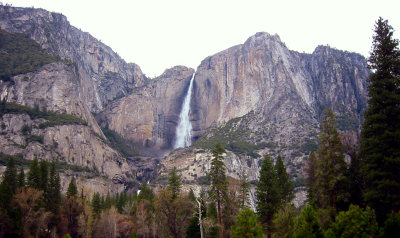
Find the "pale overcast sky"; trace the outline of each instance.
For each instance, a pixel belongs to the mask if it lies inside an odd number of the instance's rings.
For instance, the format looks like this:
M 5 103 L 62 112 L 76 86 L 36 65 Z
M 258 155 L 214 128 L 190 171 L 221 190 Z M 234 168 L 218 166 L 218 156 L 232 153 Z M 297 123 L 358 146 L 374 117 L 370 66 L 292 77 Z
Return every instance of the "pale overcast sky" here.
M 272 34 L 277 33 L 289 49 L 310 53 L 319 45 L 328 45 L 340 49 L 360 53 L 366 57 L 370 51 L 374 24 L 379 16 L 389 20 L 390 24 L 397 30 L 395 37 L 400 39 L 400 0 L 337 0 L 333 1 L 317 0 L 243 0 L 239 1 L 231 0 L 118 0 L 110 1 L 90 0 L 0 0 L 4 4 L 8 3 L 17 6 L 43 8 L 47 10 L 61 13 L 66 16 L 72 25 L 89 33 L 109 46 L 128 62 L 133 62 L 139 65 L 147 76 L 153 77 L 159 75 L 166 69 L 176 65 L 184 65 L 189 67 L 196 68 L 204 58 L 230 47 L 242 43 L 257 32 L 263 31 Z

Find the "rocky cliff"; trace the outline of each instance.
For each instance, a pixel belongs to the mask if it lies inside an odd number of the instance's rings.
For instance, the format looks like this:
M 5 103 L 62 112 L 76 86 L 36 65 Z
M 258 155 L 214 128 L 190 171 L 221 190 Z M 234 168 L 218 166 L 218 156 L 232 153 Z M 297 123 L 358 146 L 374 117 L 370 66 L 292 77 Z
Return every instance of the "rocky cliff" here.
M 181 66 L 177 66 L 167 70 L 160 76 L 153 79 L 145 86 L 134 89 L 131 94 L 116 101 L 107 106 L 97 117 L 101 124 L 114 130 L 123 136 L 137 142 L 145 148 L 151 147 L 156 150 L 167 150 L 171 148 L 175 139 L 175 134 L 183 99 L 187 91 L 190 79 L 195 70 Z
M 77 68 L 80 84 L 81 96 L 91 111 L 98 112 L 109 102 L 126 95 L 134 88 L 143 85 L 147 80 L 138 65 L 132 63 L 128 64 L 123 60 L 110 48 L 96 39 L 88 33 L 83 32 L 76 28 L 70 25 L 66 17 L 57 13 L 52 13 L 42 9 L 24 8 L 17 8 L 4 6 L 0 6 L 0 28 L 9 32 L 25 33 L 37 42 L 50 53 L 57 55 L 64 59 L 74 63 Z
M 38 70 L 14 76 L 11 81 L 0 81 L 0 97 L 8 102 L 59 114 L 71 115 L 85 122 L 60 124 L 43 127 L 48 119 L 31 117 L 28 113 L 7 113 L 1 116 L 1 152 L 15 155 L 20 153 L 27 159 L 38 157 L 50 160 L 57 158 L 68 163 L 92 169 L 117 180 L 122 180 L 126 177 L 141 177 L 146 180 L 157 162 L 149 163 L 153 158 L 141 156 L 126 158 L 111 147 L 99 125 L 111 129 L 140 146 L 154 157 L 170 151 L 173 145 L 183 99 L 187 91 L 194 70 L 183 66 L 172 67 L 155 79 L 146 78 L 137 65 L 127 63 L 108 47 L 90 35 L 70 25 L 64 16 L 43 10 L 0 6 L 0 28 L 8 32 L 23 33 L 40 44 L 46 52 L 59 56 L 62 60 L 42 66 Z M 299 53 L 288 49 L 278 36 L 265 33 L 257 33 L 245 42 L 204 59 L 199 66 L 195 74 L 190 116 L 193 126 L 194 148 L 175 151 L 161 162 L 159 174 L 161 178 L 173 166 L 178 167 L 187 182 L 196 182 L 206 174 L 210 157 L 209 149 L 217 142 L 221 142 L 228 150 L 226 162 L 230 176 L 237 177 L 244 169 L 252 180 L 257 178 L 260 159 L 267 153 L 275 157 L 279 154 L 283 156 L 290 172 L 295 176 L 301 173 L 302 164 L 309 151 L 317 146 L 317 138 L 322 112 L 325 108 L 331 108 L 335 112 L 340 129 L 359 131 L 366 102 L 366 80 L 370 72 L 363 57 L 357 54 L 338 50 L 325 46 L 318 46 L 312 54 Z
M 194 85 L 193 111 L 192 118 L 196 135 L 202 135 L 206 129 L 212 126 L 219 126 L 233 118 L 244 116 L 252 111 L 263 116 L 257 119 L 266 123 L 281 124 L 277 129 L 278 133 L 275 137 L 281 134 L 293 133 L 299 124 L 310 124 L 313 128 L 319 122 L 320 116 L 324 108 L 332 107 L 339 118 L 348 117 L 356 122 L 353 126 L 357 127 L 360 121 L 361 113 L 366 104 L 366 82 L 369 72 L 364 58 L 360 55 L 353 53 L 345 52 L 322 46 L 318 47 L 311 55 L 298 53 L 289 50 L 277 35 L 270 35 L 266 33 L 258 33 L 248 39 L 244 44 L 233 47 L 203 60 L 197 70 Z
M 179 150 L 169 155 L 161 164 L 160 177 L 173 167 L 177 167 L 187 183 L 201 183 L 208 172 L 211 155 L 209 152 L 217 143 L 221 143 L 228 150 L 225 161 L 228 175 L 237 179 L 242 171 L 246 172 L 251 180 L 257 180 L 260 162 L 264 155 L 268 154 L 275 158 L 279 155 L 283 157 L 288 170 L 297 184 L 301 185 L 304 162 L 310 151 L 317 148 L 318 142 L 317 138 L 323 109 L 329 108 L 333 110 L 337 118 L 338 126 L 341 131 L 354 131 L 358 133 L 361 127 L 362 113 L 366 106 L 366 90 L 369 73 L 365 58 L 358 54 L 342 51 L 325 46 L 318 46 L 312 54 L 299 53 L 288 49 L 278 36 L 265 33 L 257 33 L 241 45 L 235 46 L 207 58 L 202 61 L 195 74 L 191 116 L 195 145 L 193 150 Z M 296 192 L 299 205 L 305 198 L 304 191 L 300 189 Z
M 111 178 L 118 174 L 123 174 L 129 171 L 126 161 L 113 149 L 107 145 L 100 129 L 86 105 L 79 96 L 79 84 L 73 66 L 68 66 L 62 63 L 54 63 L 43 66 L 39 71 L 13 77 L 12 83 L 2 82 L 1 99 L 10 103 L 14 103 L 31 108 L 35 107 L 42 111 L 48 111 L 73 115 L 87 123 L 87 125 L 80 125 L 64 123 L 66 125 L 43 126 L 47 120 L 42 118 L 33 118 L 27 113 L 5 113 L 1 118 L 1 152 L 8 154 L 22 154 L 25 159 L 41 158 L 51 161 L 56 159 L 80 166 L 98 170 Z M 37 138 L 33 140 L 29 138 Z

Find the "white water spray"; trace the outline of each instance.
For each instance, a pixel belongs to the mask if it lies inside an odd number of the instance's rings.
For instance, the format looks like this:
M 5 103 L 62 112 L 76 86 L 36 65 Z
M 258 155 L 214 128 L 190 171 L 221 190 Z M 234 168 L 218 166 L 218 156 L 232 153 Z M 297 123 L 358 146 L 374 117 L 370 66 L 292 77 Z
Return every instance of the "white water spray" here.
M 175 142 L 174 149 L 179 148 L 183 148 L 191 145 L 191 137 L 192 125 L 189 118 L 191 97 L 192 95 L 193 82 L 195 74 L 193 74 L 191 79 L 190 82 L 189 87 L 183 102 L 181 112 L 179 117 L 179 121 L 178 125 L 176 129 L 176 138 Z

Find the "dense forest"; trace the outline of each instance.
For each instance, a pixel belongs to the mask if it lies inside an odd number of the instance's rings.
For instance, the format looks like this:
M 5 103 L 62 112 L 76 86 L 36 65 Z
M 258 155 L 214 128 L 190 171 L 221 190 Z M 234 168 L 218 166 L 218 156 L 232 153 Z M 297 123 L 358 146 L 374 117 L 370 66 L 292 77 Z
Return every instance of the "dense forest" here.
M 203 186 L 200 191 L 183 191 L 182 182 L 176 168 L 170 172 L 167 185 L 155 192 L 146 182 L 142 184 L 139 192 L 130 194 L 124 193 L 101 195 L 97 193 L 90 196 L 77 189 L 75 178 L 71 178 L 66 195 L 61 193 L 60 179 L 56 164 L 36 159 L 31 162 L 26 173 L 13 157 L 9 156 L 0 186 L 0 237 L 265 237 L 398 237 L 400 230 L 400 58 L 399 40 L 393 38 L 393 30 L 386 20 L 379 18 L 376 23 L 371 54 L 368 60 L 372 73 L 369 79 L 369 99 L 359 144 L 350 134 L 338 132 L 334 113 L 330 109 L 325 110 L 319 137 L 319 147 L 309 155 L 305 169 L 308 198 L 306 205 L 296 209 L 291 203 L 294 195 L 293 186 L 281 157 L 274 159 L 266 155 L 261 165 L 260 175 L 255 187 L 255 212 L 251 207 L 250 184 L 244 173 L 238 181 L 227 176 L 224 161 L 225 150 L 220 143 L 215 146 L 209 174 L 209 185 Z M 9 78 L 14 72 L 8 72 L 4 77 Z M 346 159 L 345 153 L 351 158 Z

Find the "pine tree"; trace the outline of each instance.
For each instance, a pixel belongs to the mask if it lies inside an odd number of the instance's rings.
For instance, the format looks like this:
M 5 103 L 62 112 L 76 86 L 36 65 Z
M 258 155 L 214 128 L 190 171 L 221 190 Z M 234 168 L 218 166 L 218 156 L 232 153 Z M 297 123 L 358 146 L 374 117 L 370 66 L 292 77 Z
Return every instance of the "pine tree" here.
M 237 225 L 232 227 L 232 237 L 235 238 L 261 238 L 263 237 L 263 233 L 262 228 L 258 223 L 257 225 L 257 215 L 249 208 L 243 208 L 237 216 L 236 221 L 237 219 Z
M 227 177 L 226 179 L 224 160 L 223 153 L 225 153 L 225 149 L 223 148 L 221 144 L 217 144 L 213 152 L 213 160 L 212 158 L 210 173 L 209 173 L 211 184 L 210 197 L 217 205 L 219 232 L 218 234 L 220 238 L 223 236 L 222 213 L 221 208 L 223 204 L 226 199 L 226 195 L 228 187 L 227 186 Z
M 169 192 L 170 190 L 172 194 L 172 199 L 173 199 L 177 198 L 180 192 L 181 182 L 180 176 L 177 173 L 176 167 L 174 167 L 171 171 L 169 175 L 168 188 Z
M 105 210 L 110 209 L 112 205 L 110 194 L 109 192 L 108 192 L 104 201 L 104 205 L 103 205 Z
M 76 181 L 74 177 L 72 177 L 69 184 L 67 191 L 67 196 L 68 198 L 72 197 L 76 197 L 78 192 L 77 189 Z
M 316 173 L 317 163 L 317 159 L 316 155 L 314 151 L 312 151 L 309 156 L 307 160 L 306 173 L 306 180 L 308 192 L 308 203 L 314 206 L 316 202 L 316 190 L 315 186 L 316 182 Z
M 154 199 L 154 195 L 155 197 L 153 190 L 152 191 L 151 187 L 147 186 L 147 183 L 143 181 L 140 192 L 138 196 L 138 201 L 143 200 L 147 200 L 151 202 L 149 203 L 152 203 Z
M 366 204 L 375 209 L 379 223 L 382 224 L 386 216 L 391 211 L 399 211 L 400 207 L 400 122 L 400 56 L 399 41 L 393 38 L 393 28 L 389 25 L 387 20 L 379 18 L 375 26 L 375 33 L 373 37 L 373 43 L 371 55 L 368 60 L 370 67 L 373 71 L 369 78 L 369 84 L 368 88 L 369 94 L 368 107 L 365 113 L 365 119 L 361 135 L 360 153 L 363 159 L 362 170 L 364 177 L 366 186 L 363 195 Z
M 308 205 L 306 205 L 302 210 L 299 216 L 296 221 L 295 226 L 295 237 L 298 238 L 322 238 L 324 237 L 323 232 L 321 228 L 317 218 L 317 214 L 315 210 L 312 206 Z
M 247 180 L 247 176 L 245 172 L 243 170 L 243 172 L 240 179 L 240 188 L 238 198 L 238 202 L 241 208 L 244 208 L 246 204 L 247 203 L 249 202 L 250 182 Z
M 94 213 L 98 215 L 100 213 L 101 209 L 101 201 L 100 194 L 96 192 L 96 194 L 95 192 L 92 198 L 91 205 L 91 206 Z
M 278 178 L 278 187 L 280 191 L 281 202 L 282 204 L 291 202 L 293 198 L 293 188 L 291 180 L 290 182 L 290 177 L 286 170 L 286 167 L 285 167 L 282 159 L 281 156 L 278 156 L 275 166 Z
M 22 187 L 21 188 L 25 187 L 25 174 L 23 168 L 24 167 L 20 167 L 20 171 L 19 171 L 17 183 L 18 183 L 18 187 Z
M 48 187 L 49 173 L 48 165 L 47 161 L 43 160 L 42 159 L 39 163 L 39 189 L 44 191 L 44 193 L 45 195 Z
M 270 157 L 267 154 L 262 162 L 259 180 L 257 184 L 256 191 L 256 203 L 258 216 L 260 221 L 266 229 L 268 233 L 268 237 L 271 237 L 272 227 L 272 221 L 274 213 L 278 210 L 281 204 L 280 198 L 280 194 L 278 186 L 278 179 L 276 171 L 271 161 Z
M 336 209 L 338 202 L 343 203 L 349 196 L 348 191 L 345 184 L 346 178 L 345 176 L 347 168 L 343 153 L 343 149 L 336 126 L 335 116 L 331 110 L 328 109 L 323 112 L 325 117 L 322 123 L 322 129 L 319 136 L 320 145 L 318 149 L 318 154 L 315 187 L 316 191 L 316 203 L 322 208 L 326 208 L 330 206 Z
M 9 203 L 10 203 L 12 198 L 15 193 L 17 186 L 16 174 L 16 170 L 13 158 L 10 158 L 7 163 L 6 165 L 6 169 L 2 177 L 2 181 L 0 184 L 0 208 L 4 208 L 3 209 L 7 210 L 10 208 Z M 1 209 L 0 210 L 2 213 Z
M 28 186 L 36 189 L 40 189 L 40 174 L 39 169 L 38 162 L 37 158 L 34 158 L 30 165 L 30 166 L 27 179 L 27 184 Z
M 7 163 L 6 165 L 6 169 L 3 176 L 3 182 L 7 183 L 11 190 L 12 194 L 15 194 L 17 186 L 18 186 L 17 175 L 17 170 L 15 166 L 15 163 L 13 158 L 10 158 Z
M 48 187 L 47 191 L 45 195 L 47 204 L 49 210 L 53 211 L 56 214 L 61 203 L 61 190 L 60 179 L 58 171 L 57 171 L 55 163 L 51 163 L 50 166 L 49 178 Z

